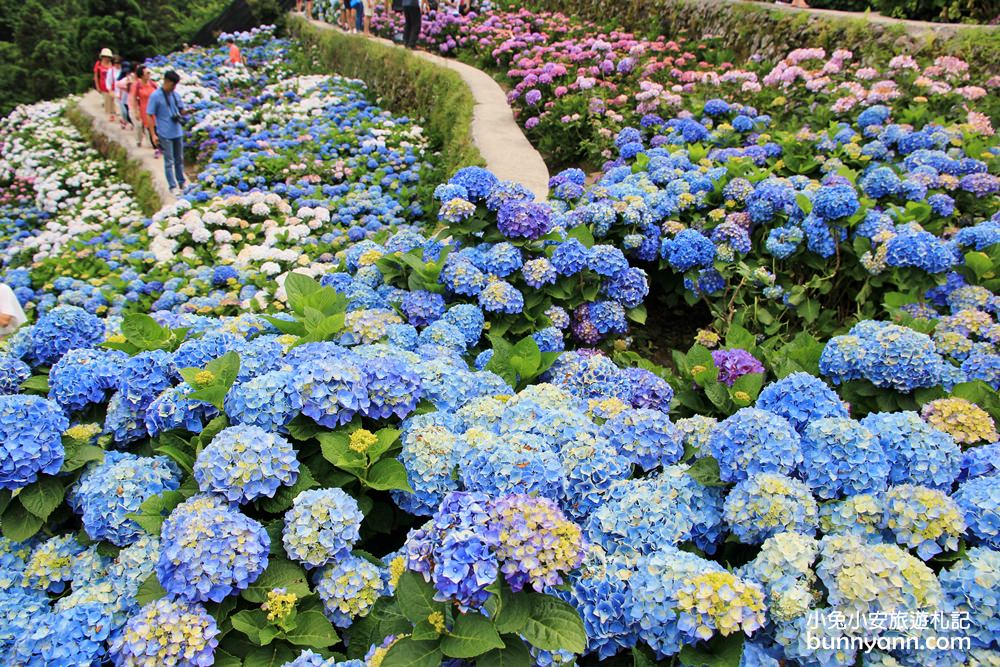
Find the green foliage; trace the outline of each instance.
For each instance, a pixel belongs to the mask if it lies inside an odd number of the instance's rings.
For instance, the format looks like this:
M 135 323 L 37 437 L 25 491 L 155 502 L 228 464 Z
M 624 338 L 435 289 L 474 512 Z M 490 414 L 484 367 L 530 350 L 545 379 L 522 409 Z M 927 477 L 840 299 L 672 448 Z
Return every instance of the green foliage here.
M 315 280 L 305 275 L 293 272 L 287 275 L 284 286 L 290 311 L 294 319 L 290 321 L 286 319 L 269 316 L 263 316 L 284 334 L 291 334 L 299 337 L 295 345 L 330 340 L 344 328 L 347 299 L 329 286 L 322 286 Z
M 227 4 L 227 0 L 165 0 L 161 2 L 139 2 L 135 0 L 57 0 L 53 2 L 0 0 L 0 114 L 6 114 L 17 105 L 81 92 L 93 86 L 92 66 L 101 48 L 108 47 L 128 60 L 139 61 L 156 54 L 172 51 L 191 39 L 198 30 Z
M 527 667 L 531 664 L 528 645 L 542 650 L 581 653 L 586 649 L 586 635 L 580 615 L 571 605 L 555 597 L 527 591 L 513 592 L 502 579 L 490 586 L 491 595 L 485 603 L 487 614 L 471 610 L 463 613 L 434 600 L 434 587 L 417 574 L 408 571 L 400 577 L 393 602 L 377 606 L 357 630 L 357 646 L 352 632 L 351 649 L 353 653 L 372 643 L 377 643 L 390 634 L 410 635 L 392 644 L 382 663 L 383 667 L 420 667 L 440 664 L 446 658 L 473 660 L 479 665 Z

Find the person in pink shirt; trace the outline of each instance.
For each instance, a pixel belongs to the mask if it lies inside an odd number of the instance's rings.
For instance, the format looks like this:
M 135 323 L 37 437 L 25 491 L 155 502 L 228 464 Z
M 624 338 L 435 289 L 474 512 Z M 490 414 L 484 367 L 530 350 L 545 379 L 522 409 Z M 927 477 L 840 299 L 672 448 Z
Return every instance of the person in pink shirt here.
M 109 120 L 114 120 L 114 101 L 112 90 L 108 85 L 108 73 L 112 66 L 112 62 L 113 54 L 109 48 L 103 48 L 100 52 L 98 60 L 94 63 L 93 72 L 95 89 L 101 94 L 104 105 L 104 111 L 108 114 Z

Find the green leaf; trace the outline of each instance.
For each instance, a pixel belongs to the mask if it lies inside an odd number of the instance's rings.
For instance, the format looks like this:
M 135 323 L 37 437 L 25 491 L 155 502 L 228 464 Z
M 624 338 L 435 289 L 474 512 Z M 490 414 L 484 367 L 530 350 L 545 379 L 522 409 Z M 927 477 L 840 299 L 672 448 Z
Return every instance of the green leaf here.
M 172 337 L 170 330 L 158 324 L 151 316 L 140 313 L 126 313 L 123 318 L 121 326 L 121 331 L 128 341 L 133 344 L 141 350 L 146 351 L 165 348 L 168 344 Z
M 565 650 L 582 655 L 586 648 L 586 635 L 582 620 L 575 608 L 563 601 L 548 595 L 531 595 L 531 611 L 521 633 L 528 642 L 540 649 L 550 651 Z
M 242 660 L 231 654 L 220 649 L 216 649 L 214 656 L 214 660 L 213 667 L 242 667 L 243 663 Z
M 713 380 L 703 384 L 703 389 L 707 397 L 716 408 L 724 409 L 729 399 L 729 393 L 726 386 L 714 380 Z
M 36 482 L 22 489 L 17 497 L 27 511 L 44 521 L 63 501 L 65 494 L 65 488 L 62 482 L 53 477 L 42 477 Z
M 531 611 L 531 599 L 528 594 L 514 593 L 506 586 L 501 586 L 499 598 L 500 609 L 496 617 L 496 626 L 499 632 L 505 634 L 518 632 L 524 627 Z
M 282 643 L 277 643 L 270 646 L 253 649 L 243 660 L 243 667 L 280 667 L 286 663 L 295 659 L 297 652 L 287 645 Z
M 325 429 L 309 418 L 302 415 L 297 415 L 287 426 L 289 434 L 293 439 L 301 441 L 308 440 L 320 433 Z
M 44 520 L 31 513 L 19 502 L 11 502 L 0 517 L 0 526 L 5 537 L 14 542 L 22 542 L 34 536 L 44 524 Z
M 581 225 L 569 230 L 566 234 L 567 238 L 572 238 L 576 239 L 587 248 L 590 248 L 594 245 L 595 241 L 594 237 L 590 229 L 587 225 Z
M 372 466 L 367 477 L 366 484 L 370 487 L 377 490 L 390 490 L 394 489 L 414 493 L 408 481 L 405 468 L 401 462 L 393 458 L 380 460 Z
M 633 667 L 655 667 L 655 661 L 648 657 L 644 651 L 638 647 L 633 647 L 631 652 L 633 660 Z
M 984 277 L 993 277 L 994 270 L 993 263 L 985 252 L 977 251 L 971 251 L 964 254 L 965 263 L 975 275 L 976 279 L 980 280 Z
M 146 499 L 141 505 L 138 512 L 125 515 L 134 521 L 151 535 L 159 535 L 162 523 L 174 508 L 185 500 L 185 495 L 180 491 L 166 491 Z
M 299 565 L 280 556 L 271 556 L 267 567 L 257 580 L 240 594 L 246 600 L 253 603 L 261 603 L 266 600 L 268 592 L 275 588 L 286 588 L 287 592 L 303 597 L 310 594 L 307 576 L 305 570 Z
M 495 649 L 476 659 L 476 667 L 528 667 L 532 664 L 529 650 L 525 644 L 519 637 L 510 635 L 503 638 L 506 647 L 502 649 Z
M 305 611 L 298 614 L 295 629 L 285 633 L 285 638 L 290 642 L 297 645 L 318 648 L 325 648 L 331 646 L 340 640 L 331 622 L 319 611 Z
M 36 375 L 31 377 L 30 377 L 21 384 L 20 387 L 22 391 L 32 391 L 47 394 L 49 391 L 48 375 Z
M 436 627 L 426 620 L 421 620 L 415 624 L 411 636 L 414 640 L 437 640 L 441 634 Z
M 394 445 L 398 441 L 401 431 L 389 428 L 384 428 L 379 430 L 375 433 L 377 440 L 376 444 L 369 449 L 367 453 L 371 460 L 376 460 L 380 457 Z
M 193 474 L 193 466 L 195 461 L 195 457 L 192 453 L 181 448 L 174 444 L 161 444 L 154 448 L 154 452 L 164 454 L 174 461 L 179 467 L 189 474 Z
M 438 641 L 421 641 L 408 638 L 403 638 L 394 643 L 383 658 L 382 667 L 439 667 L 442 661 L 442 655 Z
M 64 436 L 63 441 L 65 456 L 60 472 L 72 472 L 81 468 L 88 463 L 92 461 L 102 461 L 105 453 L 103 449 L 97 446 L 79 442 Z
M 706 456 L 696 460 L 689 468 L 686 473 L 704 486 L 725 486 L 725 483 L 721 481 L 719 464 L 715 458 L 710 456 Z
M 753 334 L 743 327 L 737 324 L 732 324 L 728 329 L 726 333 L 725 342 L 726 347 L 740 348 L 751 352 L 756 345 L 756 339 Z
M 716 636 L 701 648 L 690 646 L 683 646 L 679 655 L 681 664 L 692 667 L 738 667 L 741 661 L 744 639 L 742 633 L 736 632 L 728 637 Z
M 471 612 L 457 615 L 452 630 L 442 638 L 440 648 L 444 655 L 455 658 L 472 658 L 494 649 L 504 648 L 504 644 L 492 622 L 480 613 Z
M 759 394 L 763 383 L 764 377 L 764 373 L 749 373 L 738 378 L 730 389 L 731 394 L 742 391 L 749 395 L 751 401 L 755 400 Z
M 162 598 L 166 596 L 166 592 L 161 585 L 155 572 L 152 572 L 140 586 L 136 595 L 136 601 L 141 606 Z
M 240 611 L 230 617 L 233 628 L 247 636 L 255 644 L 265 646 L 275 639 L 281 631 L 274 626 L 269 624 L 265 613 L 259 609 Z
M 305 301 L 307 296 L 320 290 L 322 286 L 316 281 L 310 277 L 301 273 L 291 272 L 286 275 L 284 283 L 284 288 L 288 304 L 291 309 L 297 313 L 302 314 L 304 313 L 306 305 Z
M 323 457 L 335 466 L 342 469 L 357 473 L 363 472 L 368 465 L 364 455 L 351 449 L 349 445 L 349 436 L 344 432 L 324 432 L 316 436 L 320 443 Z
M 407 619 L 414 624 L 427 619 L 433 612 L 445 612 L 445 603 L 433 600 L 435 591 L 433 585 L 425 581 L 421 575 L 411 571 L 405 571 L 400 577 L 395 590 L 395 596 L 400 609 Z
M 811 213 L 813 207 L 813 203 L 809 197 L 799 192 L 796 196 L 796 202 L 801 210 L 807 215 Z
M 645 324 L 647 319 L 647 310 L 645 305 L 640 305 L 625 312 L 629 319 L 639 324 Z

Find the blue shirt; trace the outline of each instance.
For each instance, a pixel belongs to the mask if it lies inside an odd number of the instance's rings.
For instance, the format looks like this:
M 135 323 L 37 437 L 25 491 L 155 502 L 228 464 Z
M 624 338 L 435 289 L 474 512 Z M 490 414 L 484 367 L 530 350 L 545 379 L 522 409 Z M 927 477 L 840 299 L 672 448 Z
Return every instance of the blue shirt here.
M 183 102 L 175 90 L 166 94 L 161 86 L 151 94 L 147 103 L 146 113 L 151 116 L 155 116 L 157 136 L 166 139 L 175 139 L 183 136 L 183 128 L 180 122 L 172 120 L 173 115 L 179 115 L 183 107 Z

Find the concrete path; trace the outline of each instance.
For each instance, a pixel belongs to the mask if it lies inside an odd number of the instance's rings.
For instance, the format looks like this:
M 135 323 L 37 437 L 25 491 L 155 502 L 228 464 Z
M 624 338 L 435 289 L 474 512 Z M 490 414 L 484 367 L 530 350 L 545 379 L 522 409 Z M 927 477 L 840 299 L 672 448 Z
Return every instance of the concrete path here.
M 458 73 L 471 91 L 475 101 L 471 130 L 473 142 L 486 162 L 486 167 L 501 179 L 519 182 L 531 191 L 539 201 L 546 199 L 548 194 L 549 171 L 542 157 L 526 138 L 516 122 L 503 90 L 496 81 L 483 71 L 452 59 L 417 50 L 413 52 L 416 56 Z M 341 31 L 339 27 L 315 19 L 310 22 L 320 28 Z M 374 40 L 393 48 L 403 48 L 384 38 L 370 37 Z
M 121 146 L 126 152 L 130 160 L 137 162 L 151 175 L 153 185 L 163 205 L 169 205 L 177 200 L 171 192 L 165 176 L 162 157 L 156 158 L 147 136 L 142 147 L 137 147 L 134 129 L 122 129 L 117 121 L 109 122 L 103 108 L 103 102 L 98 92 L 92 90 L 83 96 L 78 106 L 81 112 L 91 118 L 95 132 L 102 135 Z

